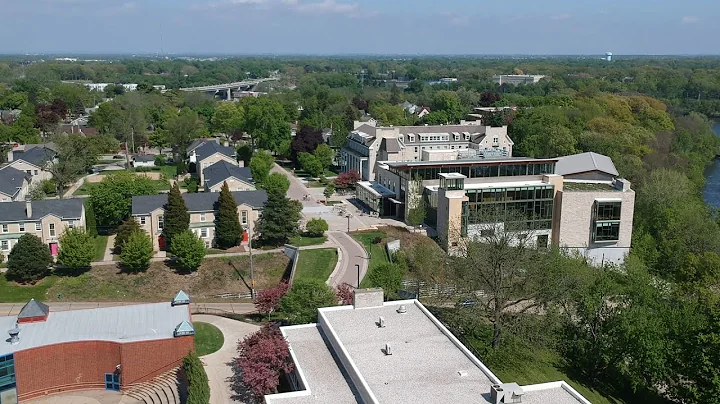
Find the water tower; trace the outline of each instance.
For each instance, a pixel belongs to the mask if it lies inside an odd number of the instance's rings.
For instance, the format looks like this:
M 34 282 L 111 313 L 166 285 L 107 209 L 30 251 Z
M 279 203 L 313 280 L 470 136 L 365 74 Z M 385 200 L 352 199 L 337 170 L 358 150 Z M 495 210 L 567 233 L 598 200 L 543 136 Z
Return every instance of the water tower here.
M 612 60 L 612 54 L 613 56 L 612 52 L 607 52 L 606 51 L 605 56 L 606 54 L 605 59 L 607 62 L 611 62 Z

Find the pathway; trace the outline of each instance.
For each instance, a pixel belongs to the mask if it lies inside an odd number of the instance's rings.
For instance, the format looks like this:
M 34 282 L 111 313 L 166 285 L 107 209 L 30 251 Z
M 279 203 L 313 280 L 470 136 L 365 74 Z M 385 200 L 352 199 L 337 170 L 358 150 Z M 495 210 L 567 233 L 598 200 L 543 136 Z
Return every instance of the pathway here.
M 358 267 L 359 265 L 360 280 L 363 279 L 367 271 L 368 261 L 367 254 L 364 248 L 349 235 L 342 232 L 333 231 L 328 233 L 329 239 L 333 240 L 340 248 L 339 261 L 338 270 L 331 275 L 330 286 L 337 286 L 343 283 L 347 283 L 354 286 L 358 286 Z
M 116 234 L 113 234 L 108 237 L 103 262 L 112 262 L 113 260 L 113 251 L 115 242 Z
M 244 314 L 256 311 L 254 304 L 250 303 L 191 303 L 191 312 L 205 311 L 210 312 L 225 312 L 239 314 Z M 88 309 L 129 305 L 143 304 L 149 302 L 45 302 L 50 308 L 51 312 Z M 26 302 L 18 303 L 0 303 L 0 316 L 13 316 L 18 314 Z
M 210 386 L 210 404 L 225 404 L 239 401 L 233 400 L 234 393 L 231 388 L 231 384 L 227 379 L 232 376 L 232 370 L 229 365 L 237 354 L 237 343 L 247 335 L 258 330 L 258 326 L 222 317 L 206 315 L 193 315 L 193 322 L 203 322 L 213 324 L 222 331 L 224 338 L 223 346 L 217 352 L 201 357 L 202 362 L 204 363 Z

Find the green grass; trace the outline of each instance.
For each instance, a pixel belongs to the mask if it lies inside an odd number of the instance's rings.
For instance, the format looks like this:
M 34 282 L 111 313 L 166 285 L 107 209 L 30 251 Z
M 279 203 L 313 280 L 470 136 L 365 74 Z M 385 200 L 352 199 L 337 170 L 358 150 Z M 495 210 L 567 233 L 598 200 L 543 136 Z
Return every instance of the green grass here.
M 46 293 L 48 289 L 54 285 L 57 280 L 56 276 L 47 277 L 32 286 L 20 285 L 14 282 L 7 281 L 4 275 L 0 275 L 0 302 L 26 302 L 33 298 L 40 301 L 46 300 Z
M 361 244 L 370 255 L 370 259 L 368 265 L 368 272 L 372 268 L 389 262 L 383 243 L 375 244 L 372 242 L 377 238 L 386 238 L 386 233 L 378 231 L 374 231 L 372 232 L 364 232 L 351 234 L 353 238 Z M 368 277 L 365 275 L 360 284 L 360 288 L 367 288 L 371 287 Z
M 107 247 L 108 240 L 109 236 L 98 235 L 94 241 L 94 254 L 93 261 L 95 262 L 99 261 L 103 261 Z
M 300 251 L 299 261 L 296 269 L 295 280 L 303 279 L 304 280 L 315 280 L 323 282 L 327 281 L 335 267 L 338 259 L 336 249 L 315 249 Z
M 290 244 L 294 246 L 300 247 L 307 246 L 318 245 L 322 244 L 327 240 L 327 236 L 316 237 L 306 236 L 297 236 L 290 239 Z
M 218 351 L 222 346 L 224 342 L 224 337 L 222 332 L 215 326 L 211 324 L 202 322 L 193 322 L 193 326 L 195 329 L 195 334 L 194 338 L 196 351 L 198 356 L 204 356 Z

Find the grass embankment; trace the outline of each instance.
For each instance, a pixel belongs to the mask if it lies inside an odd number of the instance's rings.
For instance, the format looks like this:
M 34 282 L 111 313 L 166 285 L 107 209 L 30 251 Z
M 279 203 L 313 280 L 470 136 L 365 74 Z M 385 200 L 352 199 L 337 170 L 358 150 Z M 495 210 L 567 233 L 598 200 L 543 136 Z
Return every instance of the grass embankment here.
M 58 276 L 53 276 L 47 277 L 34 285 L 21 285 L 7 280 L 4 275 L 0 275 L 0 302 L 14 303 L 15 302 L 26 302 L 33 298 L 36 300 L 47 300 L 47 291 L 55 284 L 58 279 Z
M 328 249 L 320 249 L 304 250 L 300 251 L 299 259 L 295 275 L 295 280 L 303 279 L 304 280 L 314 280 L 326 282 L 336 266 L 338 258 L 336 249 L 332 248 Z
M 366 232 L 356 232 L 351 234 L 353 238 L 361 244 L 369 255 L 368 272 L 375 267 L 389 262 L 389 259 L 385 250 L 385 243 L 382 242 L 388 235 L 382 231 L 368 231 Z M 367 276 L 361 280 L 360 287 L 363 288 L 367 288 L 371 287 Z
M 327 236 L 324 235 L 319 237 L 303 236 L 302 235 L 291 238 L 289 244 L 298 247 L 310 246 L 314 245 L 318 245 L 322 244 L 327 241 Z
M 208 355 L 217 351 L 221 348 L 224 342 L 224 335 L 217 327 L 211 324 L 203 322 L 193 322 L 193 326 L 195 330 L 194 342 L 197 355 L 200 356 Z

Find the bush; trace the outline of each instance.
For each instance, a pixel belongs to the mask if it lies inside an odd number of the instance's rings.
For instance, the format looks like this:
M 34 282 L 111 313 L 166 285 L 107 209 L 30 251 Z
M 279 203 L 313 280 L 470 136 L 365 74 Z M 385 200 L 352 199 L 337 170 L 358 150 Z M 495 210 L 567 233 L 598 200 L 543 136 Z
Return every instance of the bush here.
M 183 364 L 182 366 L 183 372 L 187 381 L 187 404 L 208 404 L 210 399 L 210 390 L 208 378 L 201 361 L 198 357 L 195 352 L 191 352 L 183 358 Z
M 152 167 L 148 167 L 142 166 L 140 167 L 135 167 L 134 170 L 136 172 L 149 172 L 153 171 L 153 169 Z
M 164 155 L 158 155 L 154 157 L 154 162 L 156 166 L 164 166 L 166 163 L 166 159 Z
M 118 228 L 114 242 L 114 253 L 119 255 L 122 251 L 123 244 L 129 239 L 130 235 L 135 232 L 144 230 L 140 226 L 138 222 L 133 218 L 127 218 Z
M 296 280 L 290 290 L 281 300 L 281 310 L 292 324 L 303 324 L 315 322 L 317 319 L 317 308 L 332 306 L 336 304 L 337 298 L 334 291 L 322 281 L 302 280 Z
M 84 204 L 86 220 L 86 229 L 90 236 L 94 238 L 98 236 L 95 214 L 92 205 L 88 199 L 84 199 Z
M 230 379 L 232 383 L 232 387 L 235 392 L 244 397 L 249 396 L 246 402 L 264 402 L 264 396 L 268 394 L 277 393 L 281 375 L 290 373 L 294 367 L 290 354 L 288 344 L 278 328 L 268 323 L 256 332 L 245 337 L 238 345 L 238 358 L 234 358 L 233 369 L 233 374 Z
M 198 182 L 197 179 L 191 177 L 187 177 L 183 182 L 184 185 L 188 192 L 189 193 L 197 193 L 199 188 Z
M 388 263 L 372 267 L 368 273 L 368 278 L 372 287 L 378 287 L 383 289 L 385 293 L 385 296 L 395 296 L 402 286 L 402 278 L 405 272 L 405 269 L 403 265 L 395 263 Z
M 44 244 L 39 237 L 26 233 L 20 237 L 18 241 L 13 247 L 8 257 L 8 269 L 6 273 L 6 278 L 20 282 L 34 282 L 48 275 L 50 271 L 50 266 L 53 260 L 48 246 Z
M 138 271 L 148 269 L 153 253 L 153 246 L 151 238 L 143 231 L 141 230 L 132 233 L 122 247 L 122 251 L 120 255 L 121 259 L 121 264 L 132 271 Z
M 60 250 L 57 259 L 58 263 L 67 267 L 74 269 L 84 268 L 89 267 L 94 255 L 94 245 L 93 238 L 89 233 L 82 229 L 76 228 L 65 230 L 65 232 L 59 239 Z
M 317 218 L 313 218 L 307 222 L 306 227 L 306 231 L 309 236 L 315 237 L 319 237 L 323 236 L 325 232 L 329 229 L 328 223 L 323 219 Z
M 196 236 L 191 230 L 186 230 L 172 237 L 171 251 L 177 258 L 177 260 L 183 269 L 190 271 L 196 270 L 202 262 L 205 256 L 206 252 L 204 241 Z

